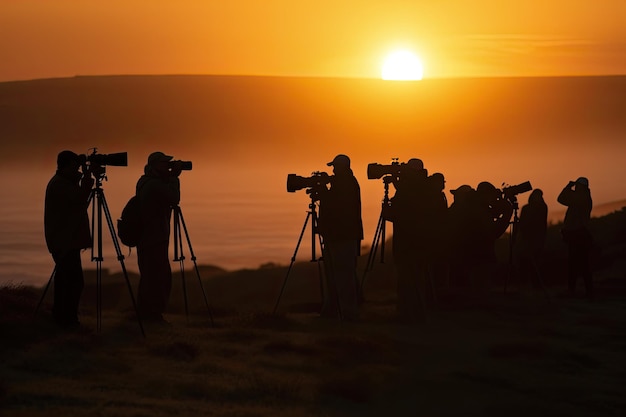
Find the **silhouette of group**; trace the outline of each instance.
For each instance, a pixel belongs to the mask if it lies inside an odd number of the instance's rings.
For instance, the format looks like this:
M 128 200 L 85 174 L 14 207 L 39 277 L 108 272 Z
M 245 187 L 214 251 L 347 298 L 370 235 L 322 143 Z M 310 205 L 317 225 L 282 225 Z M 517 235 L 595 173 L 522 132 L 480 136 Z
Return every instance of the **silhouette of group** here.
M 93 198 L 92 189 L 95 177 L 101 177 L 104 168 L 97 163 L 88 165 L 88 157 L 66 150 L 59 153 L 57 159 L 57 171 L 48 184 L 45 197 L 44 224 L 46 243 L 55 263 L 53 317 L 60 326 L 69 327 L 79 325 L 78 308 L 84 283 L 80 251 L 93 246 L 88 214 L 88 207 Z M 140 277 L 137 301 L 137 311 L 142 320 L 164 322 L 163 314 L 167 307 L 172 283 L 172 275 L 168 254 L 171 212 L 180 200 L 180 185 L 179 178 L 182 168 L 183 161 L 172 161 L 173 157 L 160 152 L 154 152 L 149 155 L 143 174 L 136 184 L 136 194 L 139 204 L 139 216 L 137 254 Z
M 516 194 L 511 195 L 485 181 L 474 187 L 466 184 L 450 191 L 454 199 L 449 206 L 445 193 L 445 176 L 439 172 L 429 175 L 421 159 L 413 158 L 406 163 L 393 165 L 394 169 L 383 178 L 384 184 L 392 184 L 395 191 L 380 215 L 393 224 L 392 250 L 397 280 L 397 312 L 400 320 L 411 323 L 423 320 L 429 309 L 437 300 L 437 286 L 456 286 L 472 291 L 483 289 L 493 284 L 496 267 L 496 242 L 512 224 L 511 248 L 515 248 L 515 262 L 522 276 L 528 277 L 535 287 L 541 284 L 538 262 L 545 243 L 547 227 L 547 207 L 540 189 L 533 190 L 518 220 Z M 326 272 L 322 284 L 321 316 L 355 320 L 359 318 L 359 288 L 357 276 L 357 262 L 363 237 L 360 188 L 347 155 L 339 154 L 327 165 L 333 167 L 333 176 L 326 175 L 324 183 L 316 187 L 310 198 L 319 201 L 320 213 L 316 231 L 323 241 L 323 258 Z M 91 246 L 87 208 L 93 181 L 92 174 L 78 155 L 68 150 L 58 153 L 56 172 L 46 188 L 44 223 L 46 242 L 55 264 L 55 276 L 53 317 L 61 326 L 78 325 L 78 306 L 84 282 L 79 251 Z M 154 152 L 149 155 L 144 171 L 136 186 L 136 195 L 139 201 L 141 224 L 137 250 L 140 279 L 137 304 L 141 319 L 162 322 L 173 281 L 168 256 L 172 210 L 180 201 L 180 162 L 161 152 Z M 588 226 L 592 204 L 588 178 L 581 177 L 565 186 L 557 201 L 568 207 L 562 231 L 564 240 L 569 247 L 569 290 L 574 293 L 577 277 L 582 274 L 588 298 L 593 294 L 589 254 L 592 241 Z

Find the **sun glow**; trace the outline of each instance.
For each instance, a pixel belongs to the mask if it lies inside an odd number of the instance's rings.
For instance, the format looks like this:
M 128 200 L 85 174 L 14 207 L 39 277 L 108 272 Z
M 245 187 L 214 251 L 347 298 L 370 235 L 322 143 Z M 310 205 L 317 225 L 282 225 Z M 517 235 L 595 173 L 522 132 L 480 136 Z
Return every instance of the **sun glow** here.
M 421 80 L 423 77 L 423 66 L 422 62 L 418 56 L 411 52 L 406 50 L 401 50 L 390 53 L 385 59 L 382 69 L 381 76 L 383 80 Z

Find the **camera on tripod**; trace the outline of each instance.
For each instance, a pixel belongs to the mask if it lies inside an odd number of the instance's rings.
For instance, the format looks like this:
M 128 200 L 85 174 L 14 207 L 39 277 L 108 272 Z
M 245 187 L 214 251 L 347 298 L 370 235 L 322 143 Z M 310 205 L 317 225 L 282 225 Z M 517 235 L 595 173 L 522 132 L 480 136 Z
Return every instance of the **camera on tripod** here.
M 127 166 L 127 152 L 116 153 L 110 154 L 97 154 L 97 150 L 98 149 L 94 148 L 91 154 L 87 155 L 83 154 L 79 156 L 82 164 L 87 164 L 91 166 L 104 166 L 108 165 L 115 166 Z
M 527 192 L 532 190 L 533 188 L 529 180 L 524 182 L 516 185 L 504 187 L 502 188 L 501 193 L 503 198 L 512 202 L 516 201 L 516 195 Z
M 320 171 L 316 171 L 309 177 L 305 177 L 294 174 L 288 174 L 287 181 L 287 192 L 294 192 L 298 190 L 306 188 L 306 193 L 311 195 L 311 197 L 315 200 L 319 199 L 319 193 L 326 189 L 326 184 L 330 183 L 332 176 L 325 172 Z
M 400 176 L 403 169 L 405 169 L 407 165 L 405 162 L 401 163 L 395 158 L 392 163 L 387 165 L 376 163 L 369 163 L 367 169 L 367 173 L 368 179 L 379 179 L 387 175 L 396 176 Z
M 104 177 L 106 172 L 106 165 L 115 166 L 127 166 L 127 152 L 123 152 L 110 154 L 97 154 L 97 148 L 94 147 L 91 154 L 82 154 L 78 156 L 85 173 L 88 172 L 96 178 Z

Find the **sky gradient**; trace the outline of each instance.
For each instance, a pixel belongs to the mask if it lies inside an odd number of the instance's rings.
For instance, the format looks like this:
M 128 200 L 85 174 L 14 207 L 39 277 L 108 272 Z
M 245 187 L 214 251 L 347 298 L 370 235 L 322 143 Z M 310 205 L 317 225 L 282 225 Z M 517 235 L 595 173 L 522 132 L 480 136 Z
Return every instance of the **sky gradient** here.
M 531 0 L 516 2 L 496 0 L 386 1 L 343 0 L 339 2 L 326 0 L 304 1 L 283 0 L 210 2 L 206 1 L 120 0 L 98 1 L 66 0 L 45 1 L 22 0 L 3 2 L 0 15 L 0 81 L 87 75 L 125 74 L 216 74 L 379 78 L 383 57 L 396 48 L 410 49 L 423 58 L 426 77 L 464 77 L 626 74 L 626 0 Z

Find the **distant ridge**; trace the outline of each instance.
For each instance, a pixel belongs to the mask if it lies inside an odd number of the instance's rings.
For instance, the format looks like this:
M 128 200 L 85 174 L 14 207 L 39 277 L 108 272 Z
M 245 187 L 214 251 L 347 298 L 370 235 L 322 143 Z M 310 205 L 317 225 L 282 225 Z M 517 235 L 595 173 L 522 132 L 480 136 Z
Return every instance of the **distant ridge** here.
M 458 153 L 492 145 L 494 140 L 523 138 L 525 147 L 542 144 L 546 135 L 567 135 L 573 143 L 580 132 L 624 130 L 623 111 L 626 76 L 438 79 L 427 79 L 417 82 L 394 82 L 370 79 L 207 75 L 112 75 L 0 82 L 0 137 L 4 138 L 0 149 L 26 149 L 30 152 L 40 152 L 38 145 L 63 140 L 70 145 L 88 143 L 118 143 L 125 147 L 144 143 L 170 145 L 173 137 L 193 142 L 219 137 L 213 144 L 218 152 L 240 151 L 239 139 L 255 137 L 269 148 L 300 155 L 304 143 L 314 139 L 319 145 L 336 144 L 338 140 L 349 146 L 380 142 L 380 148 L 391 142 L 409 143 L 421 149 L 432 143 L 445 143 Z
M 626 208 L 626 199 L 618 201 L 600 204 L 593 206 L 591 216 L 596 218 L 605 216 L 614 212 L 616 212 Z M 556 224 L 563 221 L 565 215 L 566 209 L 554 211 L 549 214 L 549 222 Z
M 417 156 L 428 162 L 429 169 L 444 172 L 449 187 L 489 180 L 496 184 L 528 181 L 543 189 L 551 207 L 564 182 L 581 174 L 593 178 L 596 202 L 611 201 L 626 195 L 626 185 L 614 179 L 626 177 L 626 167 L 619 158 L 626 152 L 624 113 L 626 106 L 626 76 L 433 79 L 410 82 L 397 82 L 374 79 L 209 75 L 110 75 L 9 82 L 0 82 L 0 152 L 16 157 L 3 159 L 3 164 L 23 165 L 27 156 L 29 166 L 49 166 L 58 150 L 64 148 L 85 152 L 96 146 L 103 153 L 128 151 L 130 165 L 142 166 L 146 149 L 166 149 L 174 155 L 193 155 L 194 167 L 216 167 L 248 177 L 251 169 L 263 167 L 268 182 L 271 169 L 302 174 L 318 169 L 320 160 L 325 161 L 333 153 L 349 153 L 358 168 L 372 162 L 384 163 L 395 156 L 403 160 Z

